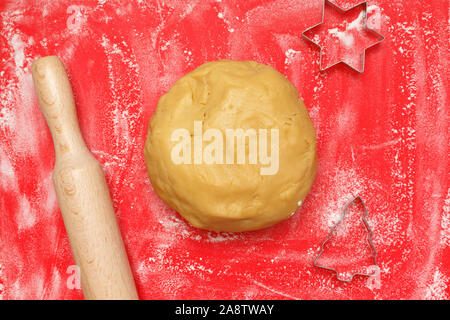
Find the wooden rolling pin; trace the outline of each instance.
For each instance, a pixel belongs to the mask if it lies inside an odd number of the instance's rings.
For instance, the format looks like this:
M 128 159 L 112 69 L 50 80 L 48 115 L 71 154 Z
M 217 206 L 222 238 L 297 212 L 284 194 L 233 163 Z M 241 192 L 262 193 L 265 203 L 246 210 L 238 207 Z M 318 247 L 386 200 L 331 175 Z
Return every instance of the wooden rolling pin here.
M 53 176 L 53 181 L 66 230 L 68 234 L 74 258 L 81 271 L 80 275 L 83 292 L 86 299 L 138 299 L 137 293 L 132 273 L 115 215 L 106 181 L 100 165 L 86 147 L 80 131 L 71 87 L 62 62 L 55 56 L 49 56 L 33 61 L 32 72 L 35 87 L 41 108 L 51 132 L 54 144 L 56 161 Z

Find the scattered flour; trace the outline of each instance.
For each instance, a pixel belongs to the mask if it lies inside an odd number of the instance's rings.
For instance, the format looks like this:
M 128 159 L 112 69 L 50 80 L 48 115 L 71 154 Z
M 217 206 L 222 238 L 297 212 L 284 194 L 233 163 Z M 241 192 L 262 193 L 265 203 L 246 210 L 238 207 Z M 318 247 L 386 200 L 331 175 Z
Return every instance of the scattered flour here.
M 352 34 L 350 34 L 346 31 L 339 31 L 338 28 L 328 29 L 328 33 L 334 36 L 339 39 L 344 46 L 348 48 L 352 47 L 354 43 L 354 38 Z
M 21 231 L 32 228 L 35 224 L 37 220 L 36 213 L 34 209 L 32 208 L 30 203 L 26 195 L 22 195 L 19 199 L 19 205 L 18 210 L 16 213 L 16 222 L 20 231 Z
M 441 222 L 441 232 L 440 243 L 443 247 L 448 246 L 446 247 L 450 247 L 450 189 L 448 189 L 446 198 L 444 201 L 443 214 Z
M 449 280 L 439 269 L 436 269 L 436 270 L 433 275 L 432 279 L 432 283 L 427 287 L 425 296 L 424 298 L 428 300 L 448 300 L 449 298 L 447 291 Z
M 293 49 L 289 49 L 285 51 L 285 55 L 286 57 L 285 61 L 285 65 L 288 65 L 292 64 L 294 60 L 297 55 L 300 55 L 300 51 L 298 51 Z
M 16 182 L 15 172 L 13 167 L 10 161 L 8 156 L 0 149 L 0 187 L 5 190 L 7 190 L 14 186 L 15 186 Z

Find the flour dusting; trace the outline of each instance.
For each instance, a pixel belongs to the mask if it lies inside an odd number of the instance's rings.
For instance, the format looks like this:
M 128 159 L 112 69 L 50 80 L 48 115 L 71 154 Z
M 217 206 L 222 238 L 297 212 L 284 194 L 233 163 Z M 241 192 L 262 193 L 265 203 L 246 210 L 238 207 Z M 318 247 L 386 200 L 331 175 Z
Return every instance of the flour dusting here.
M 446 290 L 448 286 L 448 284 L 447 286 L 449 280 L 445 275 L 441 273 L 439 269 L 436 269 L 436 270 L 433 275 L 432 282 L 427 288 L 425 296 L 425 299 L 430 300 L 447 300 L 450 298 L 449 297 Z
M 348 48 L 352 47 L 354 43 L 354 38 L 352 34 L 347 33 L 347 31 L 339 31 L 339 29 L 338 28 L 328 29 L 328 33 L 339 39 L 344 46 Z
M 34 226 L 37 220 L 35 212 L 34 212 L 29 201 L 25 195 L 22 195 L 19 201 L 20 205 L 19 206 L 18 211 L 16 214 L 16 222 L 19 228 L 19 230 L 23 230 L 31 228 Z

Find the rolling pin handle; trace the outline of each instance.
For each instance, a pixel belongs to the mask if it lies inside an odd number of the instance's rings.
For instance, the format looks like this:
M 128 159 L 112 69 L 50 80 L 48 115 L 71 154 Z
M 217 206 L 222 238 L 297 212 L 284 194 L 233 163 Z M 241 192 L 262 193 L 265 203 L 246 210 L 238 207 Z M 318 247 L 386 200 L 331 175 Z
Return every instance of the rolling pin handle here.
M 81 151 L 88 151 L 81 134 L 78 122 L 72 89 L 66 72 L 64 66 L 58 57 L 54 56 L 48 56 L 34 61 L 32 65 L 32 71 L 34 83 L 41 109 L 45 117 L 51 132 L 54 143 L 56 156 L 57 157 L 67 154 L 75 154 Z

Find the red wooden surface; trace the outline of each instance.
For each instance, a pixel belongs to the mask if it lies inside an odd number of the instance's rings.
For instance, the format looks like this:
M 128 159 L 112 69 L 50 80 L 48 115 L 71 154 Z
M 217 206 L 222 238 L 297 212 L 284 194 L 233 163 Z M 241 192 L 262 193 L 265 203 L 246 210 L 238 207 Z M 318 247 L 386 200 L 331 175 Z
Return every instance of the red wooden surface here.
M 7 0 L 0 2 L 0 299 L 70 299 L 83 297 L 81 291 L 67 286 L 69 278 L 68 268 L 74 264 L 51 182 L 54 154 L 50 135 L 38 106 L 31 81 L 30 64 L 36 57 L 53 54 L 60 56 L 68 70 L 76 98 L 81 128 L 88 146 L 104 167 L 141 298 L 154 299 L 212 298 L 277 299 L 291 298 L 448 299 L 450 295 L 450 221 L 448 100 L 448 1 L 373 0 L 369 2 L 369 25 L 385 36 L 387 40 L 367 51 L 365 72 L 361 75 L 340 64 L 321 74 L 318 70 L 319 50 L 301 38 L 301 33 L 321 20 L 322 0 L 176 1 L 25 1 Z M 160 97 L 181 76 L 204 62 L 223 58 L 255 60 L 272 66 L 287 76 L 298 89 L 312 117 L 318 136 L 319 170 L 313 189 L 301 208 L 291 219 L 266 230 L 239 234 L 220 234 L 198 230 L 190 226 L 156 197 L 147 178 L 142 151 L 148 122 Z M 313 267 L 312 262 L 344 203 L 356 194 L 361 195 L 367 206 L 380 268 L 379 286 L 359 276 L 350 283 L 338 282 L 331 272 Z M 357 4 L 358 0 L 334 1 L 346 8 Z

